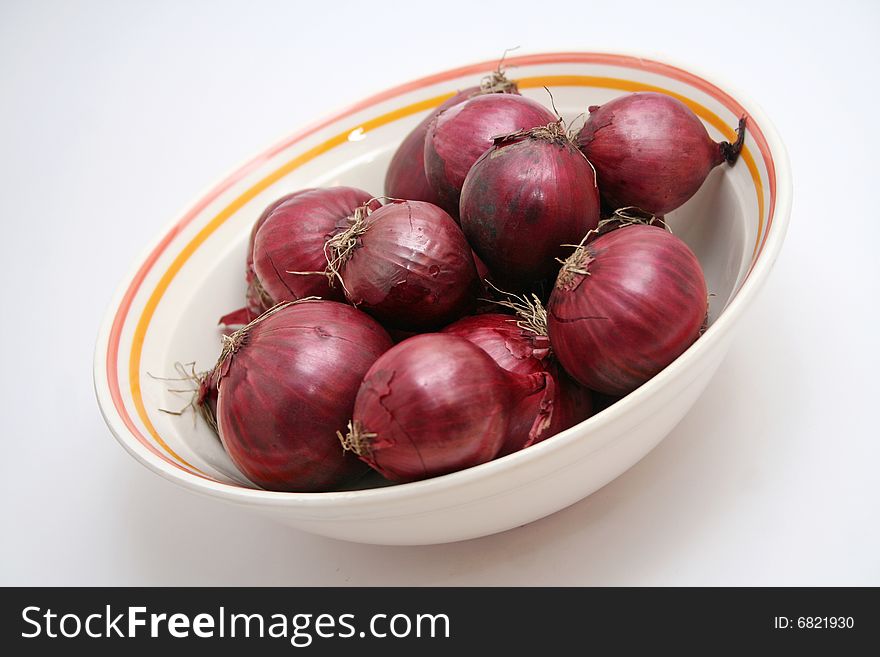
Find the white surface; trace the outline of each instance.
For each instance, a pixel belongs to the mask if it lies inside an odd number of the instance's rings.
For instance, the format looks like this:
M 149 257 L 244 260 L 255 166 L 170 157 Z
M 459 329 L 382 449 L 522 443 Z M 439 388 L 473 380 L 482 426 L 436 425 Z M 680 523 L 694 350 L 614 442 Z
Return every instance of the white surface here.
M 461 17 L 451 2 L 414 8 L 411 3 L 317 5 L 293 14 L 292 3 L 62 3 L 6 2 L 0 5 L 0 156 L 4 322 L 2 505 L 4 528 L 0 549 L 0 584 L 880 584 L 880 441 L 873 412 L 878 394 L 877 305 L 880 289 L 874 159 L 880 148 L 872 119 L 879 96 L 871 72 L 880 56 L 873 34 L 880 22 L 880 10 L 872 3 L 823 3 L 793 11 L 757 3 L 712 16 L 701 5 L 588 8 L 584 2 L 549 6 L 462 3 Z M 177 488 L 138 465 L 113 440 L 98 414 L 90 383 L 93 337 L 114 288 L 147 241 L 208 184 L 276 137 L 367 94 L 420 75 L 486 57 L 518 43 L 533 50 L 576 48 L 653 50 L 729 79 L 762 104 L 788 144 L 795 177 L 795 204 L 787 243 L 767 286 L 741 325 L 730 353 L 695 408 L 661 445 L 631 471 L 589 498 L 540 522 L 486 539 L 428 548 L 390 548 L 347 544 L 296 532 Z

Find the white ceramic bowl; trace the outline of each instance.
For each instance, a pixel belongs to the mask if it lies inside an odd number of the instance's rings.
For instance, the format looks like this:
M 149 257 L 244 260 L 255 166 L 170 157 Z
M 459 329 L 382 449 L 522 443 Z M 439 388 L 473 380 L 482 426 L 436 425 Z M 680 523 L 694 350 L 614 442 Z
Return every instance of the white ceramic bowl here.
M 790 212 L 791 182 L 785 147 L 761 110 L 741 95 L 679 67 L 638 57 L 581 52 L 524 55 L 507 59 L 508 74 L 519 82 L 522 93 L 546 103 L 546 85 L 567 120 L 626 91 L 657 90 L 676 95 L 697 111 L 714 139 L 733 139 L 732 127 L 743 112 L 749 116 L 747 144 L 736 167 L 716 167 L 694 199 L 668 217 L 674 231 L 692 247 L 701 261 L 712 293 L 710 329 L 668 368 L 627 397 L 579 425 L 530 448 L 483 465 L 426 481 L 373 489 L 326 493 L 279 493 L 256 489 L 238 472 L 205 424 L 188 413 L 176 418 L 158 409 L 183 407 L 188 399 L 168 390 L 176 386 L 152 377 L 175 377 L 174 362 L 195 361 L 197 370 L 209 369 L 219 352 L 218 316 L 242 304 L 244 252 L 249 230 L 263 207 L 282 194 L 299 188 L 346 184 L 381 194 L 385 168 L 400 139 L 433 107 L 455 90 L 473 85 L 496 63 L 483 62 L 434 75 L 382 92 L 289 137 L 227 176 L 170 226 L 135 265 L 120 288 L 101 329 L 96 348 L 94 374 L 96 393 L 106 422 L 120 443 L 144 465 L 185 488 L 251 509 L 310 532 L 353 541 L 393 544 L 418 544 L 454 541 L 498 532 L 541 518 L 577 501 L 614 479 L 642 458 L 679 422 L 705 387 L 726 353 L 734 326 L 767 277 L 783 241 Z

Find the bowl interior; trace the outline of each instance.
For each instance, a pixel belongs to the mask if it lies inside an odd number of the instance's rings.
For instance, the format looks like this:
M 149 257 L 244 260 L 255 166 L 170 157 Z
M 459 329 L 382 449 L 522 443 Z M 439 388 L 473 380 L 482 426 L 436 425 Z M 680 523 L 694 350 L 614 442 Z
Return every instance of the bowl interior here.
M 484 64 L 442 74 L 378 95 L 327 122 L 281 142 L 241 168 L 201 199 L 150 252 L 126 289 L 110 337 L 106 367 L 111 388 L 115 382 L 114 407 L 104 412 L 124 427 L 134 448 L 148 451 L 180 469 L 214 481 L 245 487 L 253 487 L 236 469 L 207 425 L 191 410 L 192 386 L 179 371 L 200 372 L 213 366 L 219 351 L 218 317 L 243 305 L 245 250 L 251 226 L 266 204 L 283 194 L 304 187 L 351 185 L 381 196 L 386 166 L 401 139 L 447 94 L 476 83 L 492 65 Z M 690 245 L 701 262 L 710 289 L 710 324 L 717 320 L 742 285 L 759 252 L 769 224 L 771 191 L 769 169 L 750 131 L 744 156 L 735 167 L 721 166 L 714 169 L 695 197 L 666 218 L 673 231 Z M 679 96 L 698 112 L 714 140 L 730 139 L 741 107 L 724 93 L 678 69 L 625 57 L 557 55 L 515 57 L 509 61 L 509 76 L 520 81 L 522 93 L 549 106 L 548 87 L 564 120 L 579 125 L 587 108 L 633 90 L 661 90 Z

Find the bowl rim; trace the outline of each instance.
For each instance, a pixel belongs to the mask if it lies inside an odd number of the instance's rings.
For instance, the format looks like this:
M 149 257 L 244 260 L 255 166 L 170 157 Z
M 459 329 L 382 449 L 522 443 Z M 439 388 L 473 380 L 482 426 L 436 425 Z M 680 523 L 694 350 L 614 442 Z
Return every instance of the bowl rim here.
M 778 131 L 759 105 L 733 85 L 690 65 L 653 53 L 598 50 L 525 51 L 506 58 L 506 65 L 513 68 L 526 59 L 597 56 L 649 61 L 678 69 L 720 89 L 743 107 L 760 128 L 774 164 L 776 179 L 775 202 L 767 211 L 773 215 L 773 225 L 767 227 L 760 252 L 733 298 L 699 340 L 656 376 L 614 404 L 581 423 L 524 450 L 467 469 L 420 481 L 368 489 L 314 493 L 284 492 L 248 488 L 221 482 L 178 468 L 153 454 L 137 441 L 115 412 L 106 380 L 106 358 L 109 335 L 121 300 L 148 256 L 179 223 L 181 219 L 213 191 L 246 175 L 281 145 L 318 131 L 352 113 L 429 84 L 461 70 L 481 66 L 489 70 L 497 63 L 497 58 L 456 66 L 391 87 L 330 113 L 292 133 L 286 133 L 201 192 L 177 214 L 141 252 L 117 287 L 105 313 L 96 341 L 93 363 L 93 385 L 102 417 L 117 441 L 139 462 L 161 476 L 190 490 L 240 504 L 278 507 L 323 508 L 399 501 L 406 498 L 426 496 L 470 484 L 491 476 L 525 467 L 545 454 L 564 449 L 573 441 L 589 439 L 583 432 L 597 435 L 602 427 L 614 422 L 672 380 L 687 371 L 730 332 L 735 322 L 762 287 L 780 252 L 789 225 L 792 199 L 792 183 L 789 156 Z M 529 61 L 524 65 L 537 65 L 543 62 Z

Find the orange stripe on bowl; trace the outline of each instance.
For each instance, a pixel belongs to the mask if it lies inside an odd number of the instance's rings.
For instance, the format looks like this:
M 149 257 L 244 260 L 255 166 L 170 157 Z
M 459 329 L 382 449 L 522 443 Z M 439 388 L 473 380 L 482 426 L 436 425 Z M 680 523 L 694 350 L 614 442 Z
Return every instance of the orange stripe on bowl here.
M 218 196 L 224 192 L 243 176 L 250 172 L 259 163 L 261 158 L 255 158 L 225 179 L 205 195 L 161 240 L 138 269 L 130 285 L 124 294 L 116 313 L 109 333 L 106 369 L 111 398 L 124 424 L 150 452 L 172 464 L 177 465 L 145 438 L 130 416 L 124 402 L 119 385 L 118 368 L 118 352 L 125 319 L 130 309 L 133 299 L 152 267 L 173 239 Z M 195 474 L 200 474 L 194 467 L 177 457 L 183 463 Z M 160 443 L 173 455 L 172 450 L 160 439 Z

